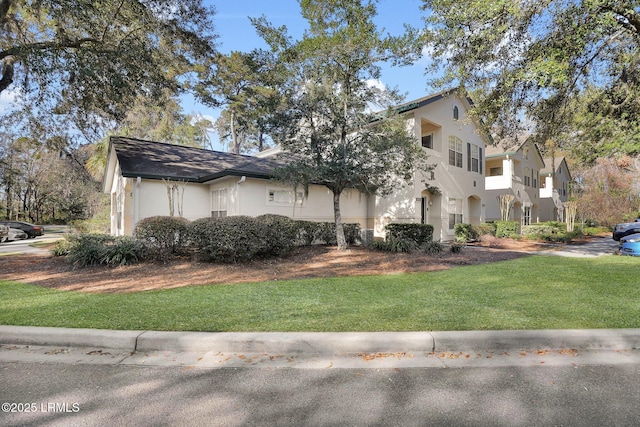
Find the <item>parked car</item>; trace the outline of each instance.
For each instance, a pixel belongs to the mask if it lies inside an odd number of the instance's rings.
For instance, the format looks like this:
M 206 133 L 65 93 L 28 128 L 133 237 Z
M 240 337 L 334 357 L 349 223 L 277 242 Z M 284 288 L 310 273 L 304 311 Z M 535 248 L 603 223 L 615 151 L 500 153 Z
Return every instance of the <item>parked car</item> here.
M 637 234 L 633 234 L 625 236 L 620 239 L 621 245 L 620 250 L 620 254 L 625 255 L 640 256 L 640 233 L 635 233 Z
M 2 221 L 0 224 L 3 224 L 11 228 L 19 229 L 23 231 L 27 234 L 29 238 L 34 238 L 37 236 L 41 236 L 45 233 L 42 227 L 28 223 L 19 221 Z
M 27 233 L 20 229 L 13 228 L 9 228 L 9 230 L 7 240 L 10 241 L 20 240 L 27 239 L 29 237 Z
M 613 231 L 613 235 L 612 236 L 614 240 L 619 241 L 622 237 L 627 236 L 633 234 L 640 233 L 640 218 L 634 222 L 630 223 L 621 223 L 616 225 Z
M 0 224 L 0 243 L 8 239 L 9 227 L 3 224 Z

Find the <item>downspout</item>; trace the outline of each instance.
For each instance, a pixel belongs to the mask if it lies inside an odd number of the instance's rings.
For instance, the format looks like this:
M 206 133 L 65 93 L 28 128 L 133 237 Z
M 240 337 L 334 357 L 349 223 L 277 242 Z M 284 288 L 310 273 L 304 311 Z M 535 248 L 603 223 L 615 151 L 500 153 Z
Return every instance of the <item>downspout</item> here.
M 133 219 L 133 231 L 135 228 L 140 219 L 140 191 L 141 177 L 137 177 L 133 190 L 133 202 L 134 206 Z
M 236 186 L 235 202 L 236 206 L 236 215 L 240 215 L 240 188 L 239 190 L 240 185 L 246 181 L 246 176 L 243 176 L 237 181 Z

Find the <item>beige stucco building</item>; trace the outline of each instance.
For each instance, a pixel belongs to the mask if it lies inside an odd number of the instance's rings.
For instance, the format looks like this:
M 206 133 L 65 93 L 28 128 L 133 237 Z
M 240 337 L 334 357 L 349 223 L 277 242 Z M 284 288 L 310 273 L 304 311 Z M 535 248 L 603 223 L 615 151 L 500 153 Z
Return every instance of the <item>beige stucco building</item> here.
M 360 223 L 361 228 L 372 230 L 376 236 L 384 236 L 384 226 L 392 221 L 433 224 L 435 240 L 447 241 L 454 239 L 454 226 L 458 223 L 479 224 L 488 219 L 499 219 L 499 214 L 495 195 L 509 189 L 519 196 L 520 216 L 524 210 L 537 217 L 540 204 L 538 191 L 539 171 L 544 164 L 535 146 L 512 153 L 494 154 L 489 145 L 490 140 L 480 132 L 480 128 L 467 114 L 471 103 L 466 99 L 449 90 L 398 106 L 415 138 L 429 157 L 428 162 L 435 165 L 433 172 L 416 170 L 413 181 L 385 197 L 363 195 L 356 190 L 347 190 L 341 195 L 342 222 Z M 272 180 L 272 172 L 279 164 L 278 150 L 266 151 L 254 157 L 112 136 L 103 190 L 111 195 L 111 232 L 117 235 L 131 235 L 138 220 L 155 215 L 177 215 L 191 220 L 209 216 L 279 214 L 298 219 L 333 222 L 332 193 L 324 186 L 311 186 L 307 198 L 300 192 Z M 532 181 L 524 182 L 523 174 L 529 176 Z

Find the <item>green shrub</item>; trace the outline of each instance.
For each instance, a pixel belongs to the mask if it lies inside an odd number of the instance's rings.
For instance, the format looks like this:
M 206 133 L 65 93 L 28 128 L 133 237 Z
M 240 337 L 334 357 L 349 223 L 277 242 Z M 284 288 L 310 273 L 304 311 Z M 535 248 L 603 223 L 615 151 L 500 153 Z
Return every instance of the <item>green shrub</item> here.
M 457 243 L 452 243 L 450 247 L 450 252 L 455 254 L 460 253 L 461 253 L 464 246 L 463 244 Z
M 103 249 L 102 256 L 99 263 L 112 266 L 118 265 L 122 266 L 127 264 L 136 263 L 146 257 L 147 249 L 144 243 L 128 236 L 117 236 L 112 243 L 106 245 Z
M 483 223 L 472 227 L 475 229 L 478 236 L 490 235 L 495 236 L 497 227 L 496 223 L 492 222 L 488 223 Z
M 297 220 L 295 222 L 298 232 L 298 244 L 303 245 L 310 245 L 314 243 L 318 243 L 330 245 L 337 245 L 336 236 L 335 223 L 329 222 L 317 222 Z M 357 244 L 360 240 L 360 225 L 356 223 L 344 223 L 343 228 L 346 242 L 350 245 Z
M 433 226 L 428 224 L 404 223 L 391 223 L 386 226 L 386 240 L 409 240 L 414 242 L 419 245 L 432 241 L 433 235 Z
M 198 255 L 203 260 L 208 261 L 232 263 L 240 261 L 247 261 L 266 251 L 265 244 L 266 236 L 259 220 L 246 216 L 231 216 L 220 218 L 204 218 L 193 221 L 190 226 L 190 240 Z
M 470 242 L 477 241 L 479 237 L 477 230 L 470 224 L 460 223 L 454 225 L 454 230 L 456 238 L 456 241 L 463 242 Z
M 279 215 L 267 214 L 256 217 L 258 224 L 261 229 L 258 234 L 265 240 L 262 243 L 263 248 L 259 251 L 258 255 L 267 256 L 284 256 L 289 254 L 295 247 L 299 232 L 298 227 L 295 221 L 285 216 Z
M 347 223 L 343 224 L 344 232 L 346 241 L 348 245 L 354 245 L 360 243 L 360 231 L 361 233 L 360 225 L 356 223 Z
M 496 237 L 501 238 L 505 237 L 508 238 L 513 238 L 518 236 L 519 224 L 517 221 L 496 221 Z
M 159 259 L 164 259 L 171 255 L 183 253 L 187 247 L 187 242 L 189 223 L 187 219 L 179 217 L 163 216 L 155 216 L 142 219 L 138 222 L 134 231 L 134 236 L 148 248 L 151 257 Z
M 440 254 L 443 250 L 443 245 L 440 243 L 436 241 L 431 241 L 424 244 L 423 244 L 422 248 L 425 253 L 429 255 L 436 255 Z
M 309 221 L 295 220 L 294 222 L 297 229 L 297 239 L 296 241 L 298 245 L 309 246 L 313 244 L 316 239 L 316 231 L 318 227 L 317 223 Z
M 71 249 L 71 245 L 70 241 L 66 238 L 65 239 L 59 240 L 56 243 L 54 247 L 51 251 L 52 255 L 55 256 L 64 256 L 68 255 Z
M 372 243 L 371 247 L 377 250 L 390 252 L 397 253 L 410 253 L 417 249 L 418 245 L 414 241 L 410 240 L 402 239 L 391 239 L 389 240 L 377 240 Z
M 124 236 L 120 236 L 116 237 L 103 234 L 75 234 L 66 236 L 66 243 L 61 243 L 53 250 L 60 255 L 66 255 L 68 261 L 77 267 L 81 267 L 97 265 L 107 265 L 111 266 L 128 264 L 137 262 L 144 258 L 146 251 L 144 244 L 130 237 Z

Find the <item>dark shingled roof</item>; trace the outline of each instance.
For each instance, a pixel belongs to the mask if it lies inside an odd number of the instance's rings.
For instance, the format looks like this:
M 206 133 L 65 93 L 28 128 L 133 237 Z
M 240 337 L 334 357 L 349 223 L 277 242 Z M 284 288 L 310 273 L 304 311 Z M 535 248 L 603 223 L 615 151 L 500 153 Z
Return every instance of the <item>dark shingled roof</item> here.
M 138 177 L 152 179 L 171 179 L 202 183 L 225 176 L 245 176 L 257 178 L 270 178 L 275 168 L 282 165 L 281 161 L 271 158 L 262 158 L 168 144 L 125 137 L 111 137 L 110 142 L 115 151 L 123 177 Z

